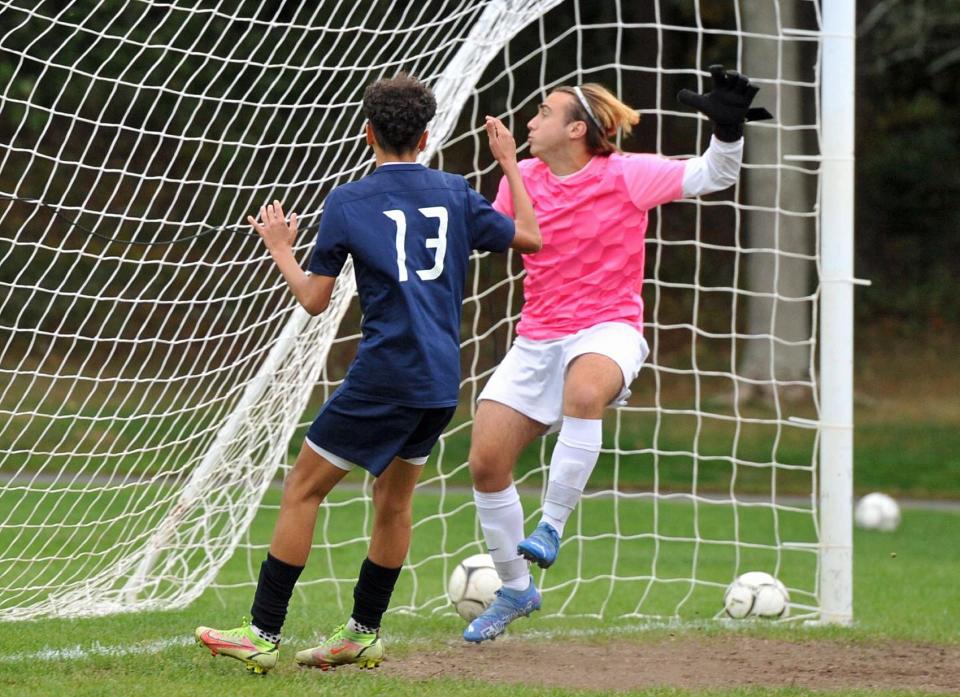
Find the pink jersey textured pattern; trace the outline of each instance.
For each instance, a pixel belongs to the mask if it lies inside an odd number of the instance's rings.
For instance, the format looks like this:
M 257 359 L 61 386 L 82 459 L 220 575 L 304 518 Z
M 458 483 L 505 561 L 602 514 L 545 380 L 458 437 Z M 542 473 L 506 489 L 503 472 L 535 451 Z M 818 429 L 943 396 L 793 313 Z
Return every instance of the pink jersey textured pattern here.
M 645 239 L 649 209 L 683 197 L 684 161 L 667 159 L 656 155 L 615 153 L 607 157 L 593 157 L 583 169 L 563 179 L 556 177 L 540 159 L 530 158 L 519 162 L 524 183 L 533 203 L 543 242 L 541 251 L 525 256 L 524 304 L 517 334 L 535 340 L 560 338 L 603 322 L 618 321 L 642 328 L 643 305 L 641 295 L 644 267 Z M 506 180 L 502 179 L 494 207 L 512 217 L 515 210 Z

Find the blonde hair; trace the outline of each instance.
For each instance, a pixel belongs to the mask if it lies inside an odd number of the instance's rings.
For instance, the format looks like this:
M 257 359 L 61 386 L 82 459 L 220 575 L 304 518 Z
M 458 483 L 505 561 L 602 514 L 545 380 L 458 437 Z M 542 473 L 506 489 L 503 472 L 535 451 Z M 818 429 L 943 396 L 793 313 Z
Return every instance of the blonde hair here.
M 615 138 L 618 130 L 628 137 L 640 119 L 639 114 L 633 109 L 622 102 L 608 90 L 598 83 L 586 83 L 579 86 L 579 95 L 574 87 L 560 86 L 554 91 L 569 94 L 573 97 L 572 104 L 568 112 L 569 121 L 584 121 L 587 126 L 586 144 L 592 155 L 607 155 L 620 150 L 611 139 Z M 589 110 L 580 102 L 580 94 L 587 103 Z

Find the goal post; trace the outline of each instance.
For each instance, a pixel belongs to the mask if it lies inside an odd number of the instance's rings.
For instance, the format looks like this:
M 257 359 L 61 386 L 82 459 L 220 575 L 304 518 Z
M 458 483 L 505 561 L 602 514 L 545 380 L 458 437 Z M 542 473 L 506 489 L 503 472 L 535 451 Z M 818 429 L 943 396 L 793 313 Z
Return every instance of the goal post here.
M 439 106 L 421 162 L 461 174 L 489 197 L 500 177 L 484 143 L 483 114 L 501 115 L 522 145 L 526 122 L 552 87 L 601 81 L 641 112 L 641 123 L 623 148 L 681 158 L 700 154 L 708 142 L 710 123 L 674 101 L 679 88 L 708 89 L 710 62 L 743 68 L 761 88 L 758 103 L 777 113 L 782 97 L 817 105 L 792 120 L 749 124 L 744 172 L 773 182 L 760 196 L 745 177 L 729 191 L 653 210 L 646 239 L 645 332 L 652 351 L 627 404 L 606 416 L 603 451 L 591 486 L 567 528 L 560 564 L 538 577 L 550 616 L 701 619 L 719 615 L 723 588 L 739 573 L 758 569 L 781 577 L 790 590 L 794 617 L 846 624 L 852 619 L 852 372 L 853 2 L 802 0 L 797 25 L 758 29 L 744 23 L 739 3 L 625 3 L 620 0 L 428 0 L 420 4 L 315 2 L 300 8 L 248 0 L 238 4 L 187 8 L 146 3 L 69 4 L 55 12 L 12 1 L 0 15 L 0 303 L 0 620 L 81 616 L 182 607 L 208 589 L 252 588 L 267 545 L 262 522 L 276 514 L 280 481 L 318 404 L 340 384 L 358 339 L 359 314 L 350 264 L 338 278 L 330 310 L 313 319 L 296 307 L 258 240 L 240 220 L 276 197 L 303 222 L 295 253 L 305 261 L 329 190 L 372 171 L 359 105 L 365 84 L 405 69 L 432 85 Z M 426 467 L 418 489 L 414 544 L 393 599 L 394 612 L 450 613 L 443 582 L 461 558 L 484 550 L 474 515 L 466 457 L 476 396 L 511 343 L 522 302 L 522 266 L 516 254 L 472 257 L 463 312 L 461 406 Z M 311 563 L 298 588 L 346 604 L 373 510 L 368 480 L 352 477 L 322 508 Z M 755 376 L 740 369 L 743 345 L 759 341 L 776 351 L 819 351 L 819 374 Z M 516 469 L 529 527 L 536 524 L 553 440 L 532 446 Z M 798 306 L 813 319 L 800 336 L 750 335 L 744 316 L 754 300 L 773 317 Z M 748 284 L 746 268 L 766 258 L 778 280 L 799 264 L 815 269 L 807 290 L 759 289 Z M 755 75 L 741 64 L 746 42 L 803 48 L 810 59 L 798 67 L 779 59 Z M 771 401 L 740 403 L 744 385 L 764 387 Z M 757 226 L 770 226 L 772 243 L 756 243 Z M 802 235 L 812 251 L 777 242 Z M 817 192 L 808 200 L 789 196 L 796 185 Z
M 821 429 L 820 465 L 821 475 L 819 492 L 821 549 L 820 586 L 821 621 L 830 624 L 850 624 L 853 616 L 853 555 L 852 522 L 853 500 L 853 359 L 854 217 L 853 213 L 854 187 L 855 59 L 856 3 L 828 2 L 823 7 L 822 70 L 822 108 L 825 115 L 821 129 L 823 146 L 821 185 L 821 284 L 822 288 L 820 341 Z

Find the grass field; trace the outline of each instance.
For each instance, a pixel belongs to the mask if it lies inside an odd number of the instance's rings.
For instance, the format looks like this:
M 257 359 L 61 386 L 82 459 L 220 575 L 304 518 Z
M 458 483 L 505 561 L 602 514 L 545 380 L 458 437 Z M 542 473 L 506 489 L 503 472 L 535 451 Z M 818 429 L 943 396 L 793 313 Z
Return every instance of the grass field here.
M 0 643 L 0 695 L 130 695 L 263 694 L 267 688 L 280 694 L 390 694 L 445 695 L 463 691 L 477 695 L 477 684 L 448 677 L 458 669 L 448 665 L 443 678 L 397 678 L 384 669 L 375 675 L 344 669 L 335 674 L 297 671 L 288 659 L 263 682 L 246 674 L 237 662 L 212 658 L 189 641 L 195 624 L 235 625 L 247 611 L 253 591 L 229 586 L 250 579 L 246 559 L 240 554 L 220 573 L 220 585 L 183 610 L 88 619 L 31 621 L 6 624 Z M 855 542 L 855 625 L 851 628 L 818 628 L 797 624 L 739 624 L 737 632 L 792 641 L 865 642 L 888 639 L 949 645 L 960 643 L 957 627 L 958 596 L 955 580 L 960 574 L 960 546 L 944 543 L 955 539 L 960 526 L 960 512 L 908 509 L 900 530 L 891 534 L 857 532 Z M 670 635 L 673 641 L 728 634 L 731 626 L 706 622 L 718 610 L 722 587 L 701 587 L 684 603 L 678 604 L 688 589 L 687 584 L 657 583 L 643 610 L 671 615 L 675 609 L 683 621 L 654 623 L 637 618 L 615 619 L 618 614 L 634 610 L 645 582 L 618 584 L 612 595 L 608 582 L 581 585 L 567 612 L 595 612 L 606 600 L 609 619 L 546 616 L 570 595 L 565 582 L 577 572 L 577 558 L 584 560 L 582 569 L 616 570 L 617 576 L 643 575 L 650 567 L 650 548 L 644 539 L 621 543 L 619 562 L 611 567 L 612 541 L 596 540 L 581 554 L 576 541 L 565 546 L 561 563 L 539 581 L 547 589 L 544 615 L 518 624 L 509 641 L 602 643 L 611 631 L 619 644 L 636 644 L 640 656 L 645 645 Z M 344 545 L 331 560 L 316 555 L 294 600 L 285 630 L 287 651 L 313 643 L 348 615 L 350 587 L 315 582 L 329 571 L 349 576 L 362 557 L 362 545 Z M 438 604 L 418 617 L 392 612 L 385 623 L 390 657 L 395 663 L 458 643 L 462 622 Z M 420 567 L 416 592 L 409 574 L 404 576 L 395 597 L 399 605 L 413 598 L 422 601 L 440 591 L 443 576 L 438 565 Z M 665 542 L 660 550 L 657 579 L 686 578 L 691 573 L 691 545 Z M 659 531 L 664 538 L 681 538 L 691 532 L 689 505 L 661 503 Z M 698 578 L 720 584 L 728 576 L 730 559 L 703 545 L 697 567 Z M 803 585 L 813 568 L 803 555 L 782 558 L 781 575 L 790 585 Z M 484 685 L 481 694 L 506 695 L 582 694 L 555 688 Z M 611 515 L 612 501 L 598 499 L 585 504 L 583 535 L 591 535 L 590 523 Z M 437 548 L 438 534 L 428 524 L 417 529 L 414 558 Z M 706 536 L 723 534 L 725 513 L 702 511 L 701 524 Z M 444 539 L 453 546 L 466 534 L 468 521 L 452 518 Z M 745 528 L 762 538 L 762 513 L 747 510 L 740 513 Z M 784 534 L 809 534 L 802 516 L 780 522 Z M 251 536 L 262 539 L 273 522 L 270 508 L 256 522 Z M 639 529 L 650 507 L 643 503 L 628 516 Z M 436 501 L 427 493 L 417 500 L 420 512 L 435 509 Z M 331 520 L 345 522 L 351 509 L 334 507 Z M 761 557 L 745 560 L 746 568 L 771 562 Z M 732 685 L 724 694 L 740 694 L 744 691 Z M 636 694 L 676 694 L 656 689 Z

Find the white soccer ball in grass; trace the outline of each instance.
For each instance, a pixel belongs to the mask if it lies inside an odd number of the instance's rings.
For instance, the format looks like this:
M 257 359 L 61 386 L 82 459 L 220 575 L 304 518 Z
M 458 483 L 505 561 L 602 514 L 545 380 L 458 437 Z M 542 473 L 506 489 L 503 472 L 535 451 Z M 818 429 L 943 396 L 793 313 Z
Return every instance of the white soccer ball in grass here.
M 461 561 L 451 574 L 447 587 L 448 597 L 459 615 L 466 621 L 471 621 L 486 609 L 493 600 L 502 583 L 498 575 L 490 554 L 475 554 Z
M 789 616 L 789 594 L 782 582 L 765 572 L 753 571 L 744 573 L 729 585 L 724 595 L 724 606 L 727 616 L 736 619 L 742 619 L 748 617 L 771 618 L 781 618 Z
M 899 507 L 895 500 L 886 494 L 875 492 L 862 497 L 858 502 L 855 509 L 854 517 L 857 526 L 864 529 L 888 532 L 896 530 L 901 520 L 901 515 Z

